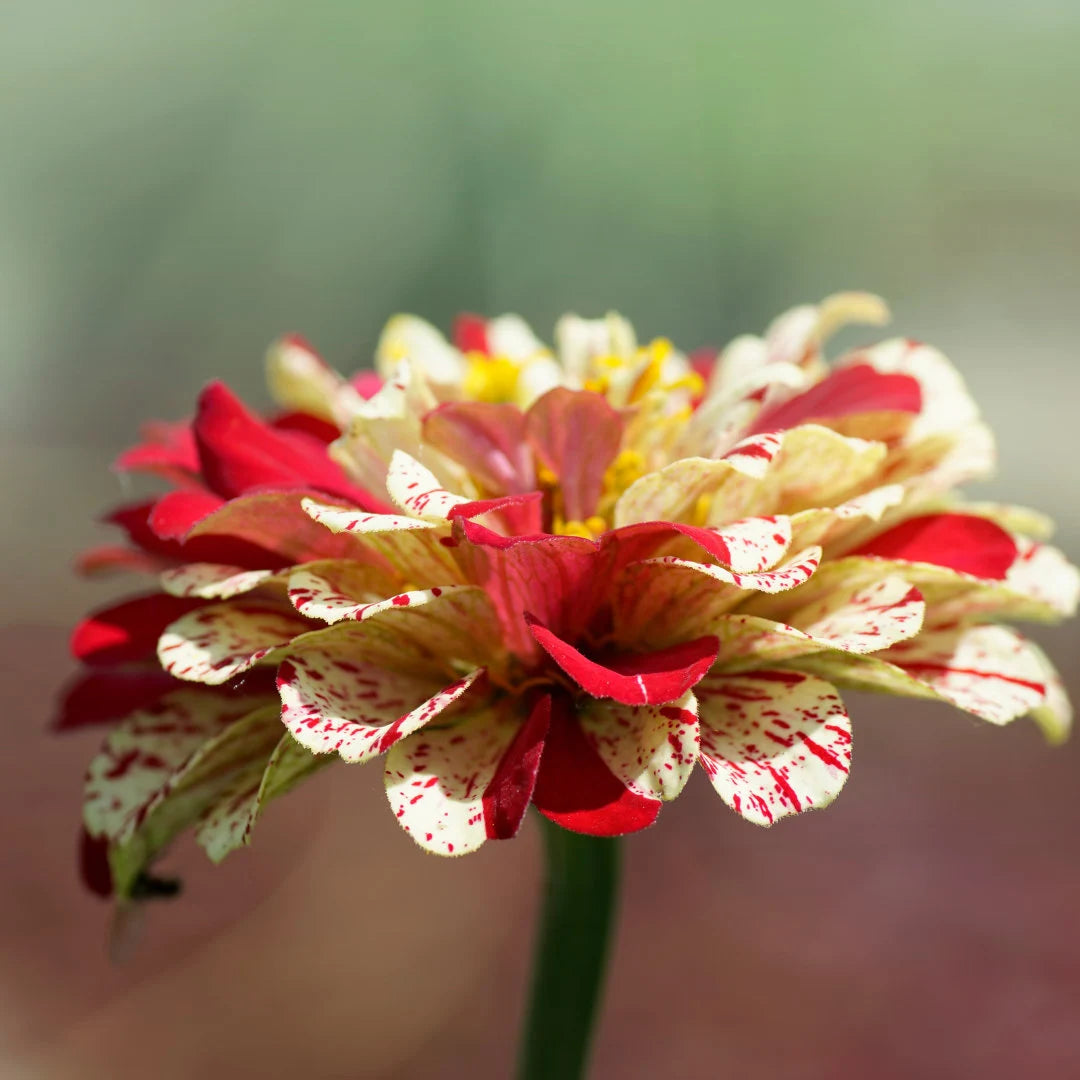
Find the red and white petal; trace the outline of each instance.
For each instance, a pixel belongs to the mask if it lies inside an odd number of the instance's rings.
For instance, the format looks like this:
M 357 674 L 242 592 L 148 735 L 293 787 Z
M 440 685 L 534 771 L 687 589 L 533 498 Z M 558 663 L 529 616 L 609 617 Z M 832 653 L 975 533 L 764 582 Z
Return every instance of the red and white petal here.
M 838 794 L 847 779 L 851 758 L 851 724 L 843 704 L 830 683 L 797 671 L 760 671 L 738 676 L 712 676 L 699 685 L 701 760 L 712 784 L 727 804 L 748 820 L 761 825 L 773 824 L 778 818 L 827 805 Z
M 422 520 L 414 517 L 390 514 L 370 513 L 354 509 L 324 504 L 310 498 L 304 498 L 301 504 L 304 511 L 312 520 L 333 533 L 352 533 L 361 536 L 399 531 L 432 529 L 437 528 L 438 522 Z
M 186 762 L 201 744 L 253 709 L 259 703 L 248 696 L 239 696 L 191 688 L 178 690 L 162 698 L 154 705 L 139 709 L 123 720 L 109 735 L 100 754 L 92 760 L 87 773 L 84 804 L 84 821 L 91 836 L 118 840 L 131 830 L 131 823 L 168 780 L 172 773 Z
M 587 738 L 573 706 L 567 697 L 560 694 L 552 698 L 551 720 L 532 801 L 544 816 L 569 831 L 598 836 L 616 836 L 637 832 L 653 824 L 662 805 L 662 800 L 632 790 L 608 766 Z
M 558 478 L 564 520 L 584 521 L 594 513 L 604 485 L 604 475 L 620 450 L 623 422 L 617 411 L 600 394 L 557 387 L 544 395 L 533 404 L 526 415 L 526 434 L 540 462 Z
M 781 432 L 763 431 L 741 440 L 725 454 L 723 460 L 737 471 L 754 478 L 759 479 L 765 475 L 770 464 L 779 452 L 783 444 L 783 436 Z
M 628 644 L 638 642 L 660 647 L 706 633 L 721 615 L 747 599 L 747 592 L 775 593 L 795 588 L 812 578 L 820 559 L 820 548 L 810 548 L 775 569 L 754 574 L 735 574 L 723 567 L 694 562 L 669 556 L 645 560 L 628 566 L 617 579 L 614 593 L 615 621 L 620 639 Z
M 796 662 L 800 669 L 815 672 L 840 686 L 914 697 L 942 699 L 989 722 L 1002 725 L 1042 707 L 1046 700 L 1046 670 L 1031 644 L 1011 628 L 997 625 L 964 625 L 940 630 L 924 631 L 917 637 L 874 656 L 844 656 L 820 654 Z
M 814 604 L 793 609 L 785 622 L 754 614 L 736 613 L 722 616 L 713 629 L 722 642 L 717 664 L 725 670 L 736 670 L 773 664 L 826 650 L 863 654 L 883 650 L 915 636 L 922 628 L 925 606 L 919 591 L 901 576 L 890 575 L 865 587 L 859 582 L 838 587 Z
M 835 506 L 818 507 L 801 511 L 792 517 L 792 544 L 798 548 L 814 544 L 823 546 L 839 544 L 852 534 L 871 526 L 904 500 L 905 490 L 902 484 L 889 484 L 878 487 Z
M 287 592 L 290 601 L 301 615 L 331 624 L 348 619 L 361 618 L 365 609 L 391 595 L 395 595 L 399 579 L 386 573 L 380 568 L 349 561 L 337 561 L 302 565 L 292 570 L 288 577 Z
M 73 657 L 88 665 L 101 666 L 136 662 L 152 658 L 160 635 L 176 618 L 205 607 L 199 600 L 174 597 L 164 593 L 152 593 L 139 596 L 92 612 L 77 625 L 70 638 L 70 650 Z
M 921 409 L 907 437 L 911 442 L 942 432 L 952 432 L 978 420 L 978 410 L 958 372 L 940 351 L 927 345 L 904 339 L 891 339 L 867 349 L 858 350 L 841 359 L 839 366 L 868 365 L 880 373 L 908 375 L 918 382 L 921 394 Z
M 786 554 L 792 539 L 791 519 L 783 515 L 749 518 L 726 525 L 716 531 L 727 548 L 728 557 L 725 561 L 728 568 L 737 573 L 755 573 L 769 570 Z
M 311 624 L 297 615 L 279 608 L 248 602 L 237 602 L 206 606 L 181 617 L 166 628 L 159 639 L 157 651 L 159 660 L 166 671 L 180 679 L 214 685 L 223 683 L 251 667 L 311 628 Z
M 349 763 L 362 763 L 387 751 L 396 742 L 420 728 L 460 698 L 479 676 L 479 669 L 441 690 L 432 678 L 411 676 L 357 660 L 346 638 L 295 652 L 280 665 L 277 685 L 282 704 L 281 720 L 297 742 L 315 754 L 335 753 Z
M 257 492 L 235 498 L 199 520 L 185 535 L 187 544 L 208 544 L 225 540 L 257 545 L 270 553 L 271 560 L 260 565 L 277 568 L 314 559 L 364 557 L 364 547 L 350 536 L 335 536 L 313 520 L 305 510 L 305 504 L 311 501 L 302 491 L 285 492 Z M 337 505 L 326 509 L 359 516 L 373 516 L 355 508 L 345 512 Z M 206 561 L 228 561 L 210 557 Z
M 388 567 L 401 576 L 418 584 L 461 583 L 465 580 L 448 544 L 450 540 L 446 526 L 441 523 L 399 515 L 371 514 L 329 506 L 305 498 L 303 505 L 305 512 L 317 523 L 334 533 L 346 533 L 383 560 Z
M 578 719 L 587 739 L 608 768 L 631 792 L 645 798 L 670 801 L 681 793 L 697 761 L 700 747 L 697 702 L 693 693 L 689 692 L 667 705 L 630 706 L 614 702 L 590 701 L 579 709 Z
M 862 432 L 884 439 L 902 434 L 909 429 L 912 416 L 917 415 L 923 405 L 919 382 L 908 374 L 879 372 L 870 364 L 858 363 L 835 369 L 810 388 L 762 412 L 753 425 L 757 431 L 782 430 L 809 423 L 819 423 L 840 426 L 851 433 Z
M 422 519 L 436 522 L 445 521 L 453 508 L 469 501 L 466 497 L 446 490 L 432 472 L 405 452 L 398 450 L 392 456 L 386 480 L 387 490 L 393 502 L 408 514 Z
M 238 567 L 212 563 L 190 563 L 165 571 L 159 576 L 163 591 L 175 596 L 209 599 L 225 599 L 246 593 L 267 582 L 274 577 L 274 570 L 247 570 Z
M 715 637 L 707 636 L 648 653 L 624 653 L 606 656 L 600 661 L 591 659 L 526 613 L 525 619 L 534 638 L 562 670 L 591 696 L 598 698 L 609 698 L 626 705 L 659 705 L 682 698 L 706 673 L 715 661 L 719 643 Z
M 494 834 L 495 818 L 485 812 L 485 797 L 496 781 L 503 760 L 523 728 L 521 719 L 492 708 L 484 708 L 469 713 L 447 727 L 430 727 L 394 745 L 387 754 L 384 777 L 388 799 L 398 822 L 423 849 L 440 855 L 457 856 L 473 852 Z M 535 781 L 535 764 L 531 776 Z

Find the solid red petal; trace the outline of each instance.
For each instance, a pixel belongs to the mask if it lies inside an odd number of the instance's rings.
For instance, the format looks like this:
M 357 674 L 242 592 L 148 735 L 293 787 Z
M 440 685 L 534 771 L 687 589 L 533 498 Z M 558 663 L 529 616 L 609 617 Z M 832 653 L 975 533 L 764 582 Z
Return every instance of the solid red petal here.
M 78 859 L 80 878 L 85 887 L 92 893 L 103 898 L 109 898 L 113 893 L 112 877 L 108 859 L 108 841 L 103 838 L 92 838 L 84 828 L 80 833 Z
M 177 472 L 195 474 L 199 472 L 199 458 L 190 424 L 186 422 L 173 423 L 162 421 L 155 421 L 144 425 L 142 432 L 144 441 L 125 451 L 114 462 L 113 468 L 119 471 L 137 471 L 168 474 Z
M 720 642 L 715 636 L 706 636 L 649 653 L 628 653 L 607 657 L 602 661 L 592 660 L 527 614 L 525 619 L 533 636 L 560 668 L 588 693 L 597 698 L 609 698 L 626 705 L 663 704 L 680 698 L 704 677 L 716 659 Z
M 538 491 L 486 500 L 478 500 L 457 505 L 450 510 L 448 517 L 451 521 L 457 518 L 471 518 L 490 513 L 498 516 L 506 527 L 509 536 L 539 535 L 542 529 L 542 507 L 543 493 Z
M 986 518 L 958 513 L 941 513 L 911 518 L 879 535 L 852 553 L 890 559 L 926 563 L 946 567 L 982 578 L 998 580 L 1004 579 L 1018 556 L 1018 548 L 1012 536 L 998 525 Z
M 278 415 L 271 422 L 272 427 L 280 431 L 296 431 L 316 439 L 324 444 L 328 444 L 336 440 L 341 434 L 340 428 L 328 421 L 304 412 L 294 411 Z
M 786 429 L 817 420 L 833 420 L 857 414 L 887 412 L 918 414 L 922 407 L 922 393 L 917 379 L 905 374 L 879 372 L 870 365 L 859 363 L 837 369 L 808 390 L 762 413 L 754 424 L 753 433 Z
M 483 810 L 487 837 L 494 839 L 507 839 L 516 835 L 533 796 L 551 716 L 551 696 L 545 695 L 536 701 L 528 718 L 505 753 L 494 776 L 484 791 Z
M 164 593 L 154 593 L 136 597 L 119 604 L 93 612 L 79 623 L 72 635 L 70 646 L 72 656 L 92 666 L 137 662 L 155 656 L 158 637 L 168 625 L 188 612 L 206 604 L 204 600 L 177 597 Z
M 178 490 L 167 493 L 155 503 L 149 515 L 148 521 L 151 531 L 161 540 L 181 540 L 192 527 L 210 513 L 224 505 L 226 500 L 206 490 L 193 490 Z
M 135 710 L 151 704 L 179 685 L 177 680 L 159 668 L 135 671 L 90 671 L 79 676 L 66 686 L 53 726 L 54 730 L 67 731 L 109 722 L 120 718 Z
M 367 509 L 372 501 L 368 493 L 350 483 L 338 465 L 327 456 L 325 446 L 317 440 L 295 431 L 278 431 L 251 413 L 223 383 L 213 382 L 201 393 L 193 428 L 204 479 L 212 490 L 228 499 L 253 489 L 308 487 L 346 498 Z
M 617 836 L 638 831 L 652 825 L 659 812 L 662 802 L 632 793 L 606 766 L 584 736 L 568 699 L 560 695 L 552 699 L 551 723 L 532 801 L 546 818 L 571 831 L 595 836 Z
M 469 313 L 462 313 L 455 320 L 453 330 L 453 343 L 462 352 L 476 351 L 489 356 L 490 350 L 487 334 L 487 323 L 484 317 Z

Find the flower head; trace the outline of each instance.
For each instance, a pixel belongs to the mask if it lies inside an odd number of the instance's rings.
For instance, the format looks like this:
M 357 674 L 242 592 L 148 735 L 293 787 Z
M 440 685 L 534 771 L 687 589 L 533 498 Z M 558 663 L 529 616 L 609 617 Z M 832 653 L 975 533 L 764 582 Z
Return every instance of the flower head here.
M 110 514 L 131 544 L 88 552 L 83 568 L 155 573 L 160 587 L 90 616 L 74 633 L 73 651 L 90 669 L 68 690 L 60 725 L 113 724 L 87 779 L 85 870 L 98 891 L 138 892 L 148 865 L 178 832 L 190 827 L 215 861 L 247 841 L 264 805 L 331 762 L 382 759 L 389 805 L 403 827 L 423 849 L 455 856 L 516 833 L 529 804 L 566 829 L 604 836 L 648 827 L 700 764 L 722 800 L 759 825 L 826 804 L 841 790 L 850 767 L 852 730 L 838 690 L 849 687 L 945 701 L 997 725 L 1030 713 L 1054 740 L 1068 731 L 1069 707 L 1047 658 L 1000 618 L 1051 620 L 1075 611 L 1078 573 L 1044 540 L 1048 523 L 1030 510 L 961 501 L 953 489 L 992 470 L 993 442 L 955 370 L 936 349 L 897 338 L 825 363 L 823 343 L 843 323 L 884 321 L 885 305 L 870 295 L 846 294 L 786 313 L 761 337 L 741 337 L 717 355 L 684 356 L 666 339 L 641 344 L 624 318 L 560 320 L 551 350 L 516 316 L 459 319 L 453 343 L 416 317 L 393 318 L 378 343 L 375 374 L 342 379 L 299 338 L 284 339 L 268 355 L 269 383 L 283 413 L 259 418 L 220 383 L 206 388 L 190 424 L 153 424 L 117 467 L 160 475 L 173 486 L 164 496 Z

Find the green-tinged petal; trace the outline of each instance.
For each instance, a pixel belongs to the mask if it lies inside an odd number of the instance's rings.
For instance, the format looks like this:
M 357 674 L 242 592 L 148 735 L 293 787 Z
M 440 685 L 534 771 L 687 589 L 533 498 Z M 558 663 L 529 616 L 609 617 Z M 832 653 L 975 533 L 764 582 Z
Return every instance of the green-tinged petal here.
M 302 782 L 336 760 L 332 757 L 314 755 L 287 734 L 280 738 L 264 768 L 238 777 L 230 789 L 223 794 L 204 816 L 195 829 L 195 838 L 213 862 L 218 863 L 233 851 L 250 843 L 255 825 L 265 808 L 270 802 L 292 790 Z

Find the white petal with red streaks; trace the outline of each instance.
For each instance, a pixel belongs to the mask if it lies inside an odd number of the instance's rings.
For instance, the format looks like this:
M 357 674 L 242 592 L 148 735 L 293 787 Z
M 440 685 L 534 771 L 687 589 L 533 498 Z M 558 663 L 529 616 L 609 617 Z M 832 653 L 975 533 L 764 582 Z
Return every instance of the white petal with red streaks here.
M 448 527 L 442 523 L 399 515 L 371 514 L 356 510 L 344 510 L 305 499 L 302 506 L 313 520 L 335 533 L 350 533 L 360 542 L 381 556 L 392 569 L 409 580 L 424 586 L 464 582 L 463 574 L 448 546 L 450 540 Z
M 377 568 L 347 561 L 303 565 L 294 568 L 288 576 L 287 592 L 290 601 L 301 615 L 331 624 L 347 619 L 358 618 L 363 610 L 395 593 L 398 582 Z
M 783 515 L 743 519 L 716 530 L 728 549 L 727 567 L 737 573 L 753 573 L 765 571 L 774 566 L 786 553 L 791 542 L 792 532 L 791 519 Z
M 178 678 L 213 685 L 223 683 L 251 667 L 310 628 L 310 623 L 293 613 L 248 602 L 236 602 L 203 607 L 191 612 L 172 623 L 162 634 L 158 643 L 158 658 L 165 670 Z
M 387 490 L 393 502 L 408 514 L 423 519 L 437 522 L 445 521 L 454 507 L 469 501 L 466 497 L 447 491 L 432 472 L 411 456 L 399 450 L 395 451 L 391 460 L 386 482 Z
M 844 687 L 877 691 L 898 695 L 941 699 L 994 724 L 1004 724 L 1041 707 L 1046 702 L 1046 671 L 1037 653 L 1023 637 L 1009 627 L 995 625 L 970 625 L 927 631 L 876 656 L 837 656 L 822 654 L 795 661 L 800 669 L 814 672 Z
M 102 751 L 90 764 L 86 780 L 84 820 L 90 834 L 116 840 L 132 832 L 134 820 L 175 771 L 182 766 L 203 743 L 258 706 L 260 701 L 252 696 L 219 694 L 192 688 L 173 691 L 153 707 L 136 711 L 122 721 L 108 736 Z
M 161 573 L 160 579 L 163 590 L 175 596 L 224 599 L 249 592 L 274 577 L 274 570 L 247 570 L 238 567 L 212 563 L 189 563 Z
M 357 661 L 349 648 L 340 648 L 340 642 L 320 648 L 313 648 L 292 654 L 280 667 L 277 686 L 282 703 L 281 720 L 298 743 L 317 755 L 335 752 L 346 762 L 361 763 L 387 751 L 394 743 L 422 727 L 461 697 L 481 673 L 476 670 L 449 686 L 439 689 L 430 677 L 418 678 Z
M 773 664 L 826 650 L 834 650 L 860 654 L 884 650 L 919 633 L 923 622 L 925 605 L 919 592 L 902 577 L 891 575 L 864 587 L 857 583 L 839 587 L 817 603 L 792 610 L 787 622 L 750 614 L 736 613 L 722 616 L 712 629 L 722 642 L 716 666 L 728 671 Z
M 488 837 L 484 811 L 484 795 L 520 726 L 521 720 L 503 716 L 493 709 L 483 709 L 466 715 L 450 727 L 430 727 L 394 745 L 386 757 L 384 777 L 389 803 L 399 823 L 423 849 L 441 855 L 457 856 L 477 850 Z
M 711 676 L 699 685 L 699 713 L 701 725 L 701 761 L 713 786 L 728 805 L 754 824 L 769 825 L 782 817 L 827 805 L 839 792 L 847 779 L 851 758 L 851 728 L 849 716 L 833 687 L 823 680 L 797 672 L 763 671 L 741 676 Z
M 784 439 L 782 432 L 763 432 L 742 440 L 726 453 L 723 460 L 736 470 L 748 476 L 759 479 L 765 475 L 771 463 L 781 449 Z
M 688 780 L 698 758 L 699 736 L 696 699 L 692 691 L 668 705 L 645 706 L 629 706 L 607 701 L 591 701 L 579 709 L 578 718 L 587 739 L 613 774 L 635 795 L 669 801 L 678 796 Z
M 939 432 L 956 430 L 978 420 L 978 410 L 957 370 L 939 350 L 923 344 L 897 338 L 882 342 L 870 348 L 852 353 L 840 361 L 841 366 L 861 363 L 870 365 L 882 373 L 911 375 L 919 382 L 922 393 L 922 408 L 908 436 L 910 442 Z

